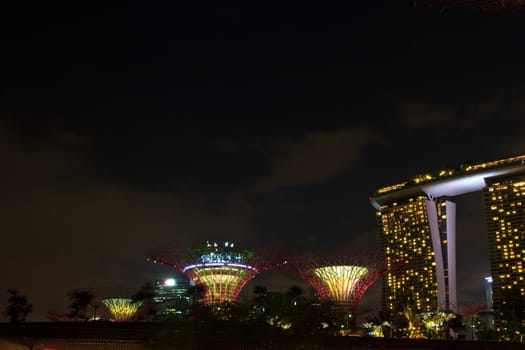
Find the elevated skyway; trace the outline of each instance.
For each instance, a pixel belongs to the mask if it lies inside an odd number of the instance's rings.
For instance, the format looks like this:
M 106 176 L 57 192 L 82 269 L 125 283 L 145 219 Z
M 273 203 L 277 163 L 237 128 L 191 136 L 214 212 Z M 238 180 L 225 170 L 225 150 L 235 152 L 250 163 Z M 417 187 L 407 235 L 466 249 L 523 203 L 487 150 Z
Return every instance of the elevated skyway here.
M 519 156 L 500 160 L 472 165 L 461 165 L 457 168 L 453 169 L 445 169 L 441 170 L 435 174 L 420 174 L 408 181 L 379 189 L 370 198 L 370 202 L 378 211 L 382 206 L 408 198 L 412 198 L 418 195 L 424 195 L 430 198 L 436 198 L 445 196 L 450 197 L 477 191 L 481 191 L 486 185 L 485 180 L 488 178 L 525 173 L 525 156 Z

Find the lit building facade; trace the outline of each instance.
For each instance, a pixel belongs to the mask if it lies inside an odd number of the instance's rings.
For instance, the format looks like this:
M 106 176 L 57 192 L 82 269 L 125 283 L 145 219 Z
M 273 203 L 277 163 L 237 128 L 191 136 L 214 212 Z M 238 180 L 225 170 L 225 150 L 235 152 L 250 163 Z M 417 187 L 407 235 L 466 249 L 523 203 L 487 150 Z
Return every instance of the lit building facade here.
M 164 279 L 165 280 L 155 282 L 155 293 L 154 300 L 158 307 L 157 316 L 183 316 L 189 313 L 190 305 L 190 300 L 189 291 L 194 285 L 194 283 L 183 276 L 179 277 L 172 277 Z
M 523 267 L 525 263 L 525 209 L 521 201 L 525 196 L 525 155 L 511 158 L 478 164 L 463 164 L 453 168 L 444 169 L 435 173 L 421 174 L 407 181 L 379 189 L 370 199 L 376 209 L 382 249 L 386 255 L 388 265 L 400 261 L 407 263 L 402 269 L 388 273 L 383 284 L 383 304 L 385 309 L 392 311 L 407 301 L 419 311 L 457 310 L 456 287 L 456 205 L 447 198 L 466 193 L 482 191 L 484 195 L 493 286 L 493 307 L 496 312 L 503 307 L 510 296 L 525 296 L 525 287 Z
M 448 201 L 432 201 L 423 196 L 407 199 L 403 202 L 395 202 L 383 205 L 377 212 L 378 223 L 380 231 L 381 248 L 386 257 L 388 268 L 400 262 L 405 263 L 403 268 L 389 272 L 385 278 L 383 289 L 383 302 L 385 309 L 392 311 L 401 306 L 406 305 L 423 312 L 439 309 L 446 309 L 455 310 L 457 306 L 455 276 L 455 204 Z
M 492 308 L 499 311 L 514 299 L 525 297 L 525 275 L 524 271 L 525 261 L 525 176 L 516 176 L 514 177 L 493 178 L 487 180 L 487 186 L 484 190 L 484 197 L 489 238 L 489 247 L 492 277 Z
M 485 278 L 485 286 L 486 306 L 486 310 L 490 311 L 492 310 L 493 298 L 492 285 L 493 281 L 492 276 L 488 276 L 486 277 Z

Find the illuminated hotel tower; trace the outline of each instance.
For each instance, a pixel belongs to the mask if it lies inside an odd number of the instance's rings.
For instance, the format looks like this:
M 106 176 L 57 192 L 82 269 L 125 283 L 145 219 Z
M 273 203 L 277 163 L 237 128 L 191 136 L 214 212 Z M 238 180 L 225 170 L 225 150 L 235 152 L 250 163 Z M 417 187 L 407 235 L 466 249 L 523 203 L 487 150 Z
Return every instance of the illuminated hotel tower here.
M 492 306 L 494 310 L 500 310 L 506 303 L 511 302 L 513 298 L 525 297 L 524 267 L 525 263 L 525 204 L 525 176 L 495 178 L 487 181 L 487 187 L 483 190 L 486 210 L 486 216 L 489 234 L 489 247 L 492 277 Z
M 383 285 L 383 296 L 384 306 L 389 310 L 393 310 L 399 305 L 408 303 L 418 311 L 430 311 L 438 309 L 456 310 L 457 305 L 456 294 L 455 263 L 455 203 L 438 200 L 430 200 L 425 195 L 420 195 L 401 202 L 394 202 L 387 205 L 383 205 L 377 213 L 381 235 L 381 245 L 389 266 L 399 261 L 406 262 L 406 267 L 388 274 Z
M 383 307 L 391 312 L 403 304 L 408 303 L 418 311 L 432 311 L 438 309 L 457 310 L 456 290 L 455 233 L 455 204 L 446 199 L 453 196 L 483 190 L 488 225 L 489 247 L 493 285 L 494 311 L 499 310 L 509 297 L 525 296 L 525 287 L 523 265 L 525 265 L 525 207 L 521 205 L 525 194 L 525 155 L 511 158 L 473 165 L 464 164 L 454 168 L 444 169 L 436 173 L 421 174 L 408 181 L 379 189 L 371 198 L 372 205 L 376 208 L 382 248 L 389 265 L 402 261 L 406 263 L 404 268 L 390 273 L 386 276 L 383 285 Z

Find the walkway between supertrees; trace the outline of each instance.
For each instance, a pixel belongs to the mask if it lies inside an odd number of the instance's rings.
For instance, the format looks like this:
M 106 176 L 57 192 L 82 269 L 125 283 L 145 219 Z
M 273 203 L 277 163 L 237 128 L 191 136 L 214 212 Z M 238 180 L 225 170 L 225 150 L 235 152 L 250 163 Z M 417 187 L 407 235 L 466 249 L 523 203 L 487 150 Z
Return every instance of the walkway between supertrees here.
M 344 252 L 330 252 L 295 256 L 280 264 L 277 268 L 297 276 L 306 281 L 317 293 L 323 301 L 332 305 L 333 316 L 347 329 L 356 330 L 356 317 L 360 299 L 368 288 L 379 279 L 394 269 L 400 268 L 402 264 L 398 264 L 393 268 L 388 269 L 385 261 L 379 253 L 363 254 L 355 254 Z
M 229 242 L 213 243 L 207 242 L 205 246 L 200 248 L 177 250 L 170 250 L 156 253 L 147 260 L 157 263 L 166 265 L 178 269 L 198 286 L 204 286 L 203 297 L 204 306 L 214 306 L 226 303 L 234 303 L 245 284 L 269 266 L 262 257 L 250 250 L 237 248 L 234 243 Z

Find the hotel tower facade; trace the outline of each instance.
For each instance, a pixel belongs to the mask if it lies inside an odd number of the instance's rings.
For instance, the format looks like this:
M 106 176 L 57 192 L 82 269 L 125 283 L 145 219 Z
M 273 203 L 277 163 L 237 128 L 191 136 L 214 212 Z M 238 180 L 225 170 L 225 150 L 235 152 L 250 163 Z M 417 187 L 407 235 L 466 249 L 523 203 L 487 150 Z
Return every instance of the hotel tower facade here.
M 454 196 L 477 191 L 483 192 L 488 233 L 491 272 L 493 280 L 493 308 L 497 313 L 514 297 L 525 297 L 524 269 L 525 257 L 525 155 L 511 158 L 478 164 L 465 164 L 427 174 L 420 174 L 408 181 L 379 189 L 369 198 L 376 210 L 382 250 L 389 266 L 401 262 L 405 264 L 403 268 L 390 273 L 386 276 L 383 285 L 383 306 L 386 311 L 394 312 L 397 308 L 408 304 L 418 312 L 433 311 L 438 309 L 457 311 L 456 280 L 456 204 L 448 199 Z

